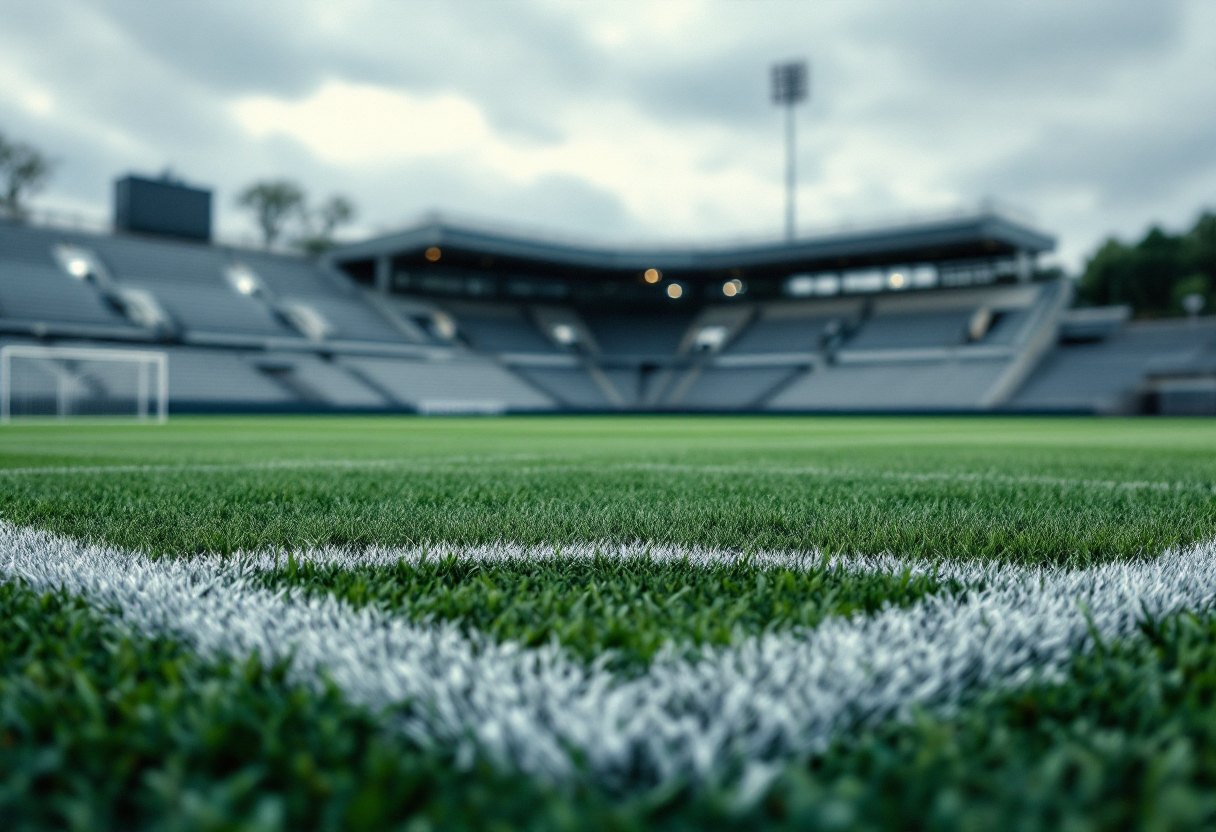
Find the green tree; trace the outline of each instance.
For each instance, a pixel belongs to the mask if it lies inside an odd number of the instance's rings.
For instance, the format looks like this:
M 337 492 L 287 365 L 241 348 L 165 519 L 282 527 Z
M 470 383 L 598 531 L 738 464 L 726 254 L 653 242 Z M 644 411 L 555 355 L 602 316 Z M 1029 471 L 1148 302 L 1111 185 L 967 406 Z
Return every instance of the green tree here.
M 1137 244 L 1129 245 L 1115 239 L 1108 239 L 1088 262 L 1077 294 L 1082 302 L 1096 305 L 1129 304 L 1138 317 L 1156 317 L 1184 314 L 1180 298 L 1197 290 L 1208 298 L 1208 309 L 1212 308 L 1212 288 L 1216 283 L 1216 215 L 1204 212 L 1189 232 L 1176 236 L 1154 226 Z
M 41 189 L 50 177 L 54 164 L 37 149 L 28 144 L 12 141 L 0 133 L 0 214 L 13 221 L 23 221 L 28 218 L 27 198 Z
M 334 234 L 337 228 L 352 221 L 356 214 L 356 208 L 350 200 L 340 195 L 335 195 L 314 210 L 304 211 L 305 225 L 305 233 L 297 242 L 298 247 L 309 255 L 320 255 L 335 245 Z
M 1205 274 L 1212 278 L 1212 282 L 1216 285 L 1216 213 L 1206 212 L 1201 215 L 1192 229 L 1185 237 L 1183 243 L 1184 258 L 1190 271 Z
M 262 233 L 264 247 L 269 250 L 279 238 L 288 222 L 304 210 L 305 202 L 305 193 L 295 182 L 285 180 L 264 180 L 248 186 L 238 197 L 238 204 L 251 210 Z
M 1188 314 L 1183 301 L 1188 295 L 1197 295 L 1205 299 L 1201 311 L 1211 311 L 1212 291 L 1212 282 L 1205 273 L 1196 273 L 1180 280 L 1174 285 L 1172 293 L 1172 311 L 1176 314 Z

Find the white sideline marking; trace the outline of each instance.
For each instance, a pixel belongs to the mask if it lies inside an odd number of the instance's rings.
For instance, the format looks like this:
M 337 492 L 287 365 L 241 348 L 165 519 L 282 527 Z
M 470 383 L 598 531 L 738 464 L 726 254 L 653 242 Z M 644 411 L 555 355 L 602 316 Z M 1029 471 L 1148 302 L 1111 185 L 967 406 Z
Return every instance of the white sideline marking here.
M 622 463 L 600 467 L 630 470 L 664 470 L 692 472 L 770 474 L 792 476 L 816 476 L 846 478 L 875 478 L 919 482 L 988 482 L 1007 485 L 1043 485 L 1065 487 L 1170 491 L 1194 489 L 1216 493 L 1216 487 L 1198 483 L 1150 481 L 1129 481 L 1061 478 L 1036 475 L 1016 476 L 987 473 L 961 472 L 933 472 L 869 471 L 861 469 L 786 466 L 772 467 L 651 463 Z
M 1216 485 L 1183 482 L 1102 480 L 1065 478 L 1036 475 L 1017 476 L 970 472 L 912 472 L 802 466 L 782 466 L 667 463 L 562 463 L 568 457 L 528 454 L 479 456 L 469 455 L 422 458 L 283 460 L 248 463 L 123 464 L 113 465 L 0 468 L 0 477 L 9 476 L 179 472 L 202 473 L 269 470 L 346 469 L 354 470 L 386 468 L 422 469 L 452 465 L 555 461 L 550 465 L 538 465 L 528 471 L 590 470 L 595 471 L 620 470 L 755 474 L 785 476 L 811 476 L 841 478 L 874 478 L 918 482 L 988 482 L 1005 485 L 1042 485 L 1077 488 L 1172 491 L 1195 490 L 1216 494 Z
M 354 609 L 330 596 L 306 598 L 252 587 L 246 578 L 265 563 L 216 557 L 153 559 L 0 523 L 0 575 L 22 578 L 37 588 L 61 587 L 90 598 L 100 611 L 114 612 L 137 633 L 180 637 L 206 656 L 259 654 L 266 662 L 291 658 L 293 680 L 316 685 L 322 668 L 352 702 L 377 709 L 394 705 L 401 729 L 414 738 L 471 754 L 478 750 L 500 763 L 540 777 L 562 779 L 576 775 L 572 752 L 581 757 L 591 776 L 611 788 L 681 779 L 722 781 L 741 773 L 753 785 L 783 759 L 820 749 L 836 734 L 857 724 L 906 715 L 916 705 L 946 712 L 979 687 L 1023 684 L 1034 677 L 1059 680 L 1075 654 L 1091 645 L 1091 631 L 1106 639 L 1133 635 L 1140 618 L 1208 608 L 1216 595 L 1216 543 L 1166 553 L 1153 561 L 1107 565 L 1075 571 L 954 564 L 953 577 L 985 587 L 956 596 L 936 595 L 905 609 L 888 608 L 872 616 L 828 619 L 814 630 L 768 634 L 727 648 L 704 648 L 693 661 L 669 649 L 639 675 L 627 678 L 571 660 L 556 644 L 533 650 L 462 635 L 454 625 L 415 625 L 375 608 Z
M 19 476 L 49 474 L 69 475 L 82 474 L 186 472 L 193 473 L 206 473 L 236 471 L 316 469 L 334 468 L 339 469 L 416 468 L 473 463 L 532 461 L 545 458 L 538 455 L 519 454 L 514 455 L 476 456 L 471 455 L 408 459 L 353 459 L 279 460 L 248 463 L 124 464 L 114 465 L 26 467 L 22 468 L 0 468 L 0 476 Z

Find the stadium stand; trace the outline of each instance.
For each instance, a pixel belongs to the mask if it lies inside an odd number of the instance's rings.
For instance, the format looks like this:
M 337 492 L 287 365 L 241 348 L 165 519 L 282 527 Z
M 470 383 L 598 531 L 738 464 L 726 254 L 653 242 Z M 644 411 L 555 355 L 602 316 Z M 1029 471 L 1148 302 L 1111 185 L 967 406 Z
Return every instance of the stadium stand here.
M 556 352 L 556 346 L 529 319 L 524 311 L 512 305 L 478 304 L 450 304 L 446 307 L 456 320 L 458 329 L 475 349 L 490 353 L 547 353 Z
M 1010 403 L 1012 409 L 1022 410 L 1118 413 L 1157 412 L 1182 414 L 1196 412 L 1216 413 L 1216 407 L 1206 407 L 1207 391 L 1216 388 L 1216 318 L 1188 321 L 1155 321 L 1129 322 L 1104 335 L 1060 342 L 1044 359 Z
M 820 411 L 867 411 L 890 410 L 902 411 L 981 410 L 985 396 L 1004 367 L 1004 362 L 985 360 L 971 361 L 945 360 L 922 363 L 897 363 L 854 366 L 830 366 L 803 374 L 772 399 L 769 408 L 777 410 Z
M 436 222 L 339 248 L 322 260 L 212 245 L 208 242 L 125 233 L 101 234 L 0 222 L 0 342 L 163 349 L 169 355 L 169 399 L 172 412 L 413 411 L 428 413 L 661 410 L 812 412 L 947 411 L 1216 413 L 1216 320 L 1132 322 L 1124 309 L 1070 310 L 1071 283 L 1035 274 L 1034 258 L 1054 245 L 1052 239 L 1002 215 L 979 214 L 900 227 L 853 231 L 798 241 L 717 248 L 603 249 Z M 100 365 L 83 370 L 49 361 L 25 368 L 27 395 L 49 397 L 67 375 L 82 395 L 120 397 L 123 381 Z
M 501 413 L 510 410 L 539 410 L 553 408 L 553 400 L 493 362 L 472 357 L 452 358 L 446 361 L 429 361 L 349 356 L 341 359 L 341 363 L 385 390 L 398 402 L 421 412 L 434 413 Z
M 513 366 L 514 371 L 537 388 L 545 392 L 556 402 L 563 407 L 576 410 L 605 410 L 613 408 L 614 402 L 595 381 L 587 371 L 580 367 Z
M 702 369 L 693 377 L 686 390 L 678 399 L 679 406 L 695 410 L 760 410 L 777 391 L 785 387 L 800 370 L 787 366 L 738 368 L 710 366 Z
M 67 275 L 51 264 L 19 262 L 6 262 L 0 274 L 0 311 L 6 318 L 33 324 L 50 320 L 71 324 L 94 324 L 109 327 L 128 328 L 128 322 L 122 313 L 86 284 Z
M 692 320 L 694 314 L 686 310 L 658 309 L 619 309 L 615 310 L 589 310 L 582 313 L 582 317 L 595 339 L 601 354 L 614 356 L 663 357 L 675 355 Z

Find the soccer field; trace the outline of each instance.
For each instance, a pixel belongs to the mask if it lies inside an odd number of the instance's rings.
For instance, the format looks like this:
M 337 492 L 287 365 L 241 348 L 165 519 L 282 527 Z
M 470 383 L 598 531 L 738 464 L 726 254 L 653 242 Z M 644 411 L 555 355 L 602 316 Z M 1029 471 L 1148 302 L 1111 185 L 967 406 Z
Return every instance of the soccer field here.
M 637 417 L 555 418 L 177 418 L 165 426 L 24 424 L 0 430 L 0 813 L 20 829 L 538 829 L 725 828 L 872 829 L 1209 829 L 1216 821 L 1216 425 L 1205 420 Z

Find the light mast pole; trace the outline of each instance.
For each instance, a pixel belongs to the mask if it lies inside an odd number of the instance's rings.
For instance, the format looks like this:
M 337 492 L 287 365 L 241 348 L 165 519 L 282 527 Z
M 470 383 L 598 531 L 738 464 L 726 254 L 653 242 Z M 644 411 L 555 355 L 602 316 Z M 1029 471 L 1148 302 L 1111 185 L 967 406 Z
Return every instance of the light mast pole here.
M 806 61 L 792 61 L 772 66 L 772 101 L 785 108 L 786 128 L 786 177 L 785 233 L 787 240 L 791 241 L 795 238 L 796 220 L 796 143 L 794 109 L 795 105 L 807 99 L 809 88 L 809 75 Z

